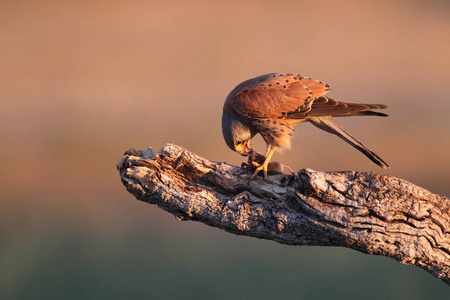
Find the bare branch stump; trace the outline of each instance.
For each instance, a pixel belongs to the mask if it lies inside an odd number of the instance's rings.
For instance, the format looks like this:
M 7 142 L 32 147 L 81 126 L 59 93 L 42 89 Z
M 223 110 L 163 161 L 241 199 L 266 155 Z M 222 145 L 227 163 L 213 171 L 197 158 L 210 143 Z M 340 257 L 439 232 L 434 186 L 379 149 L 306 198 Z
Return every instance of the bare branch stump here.
M 117 163 L 121 178 L 128 191 L 138 199 L 158 206 L 175 215 L 178 220 L 195 220 L 237 234 L 272 240 L 283 244 L 296 245 L 340 246 L 354 249 L 364 253 L 388 256 L 404 264 L 419 266 L 450 285 L 450 202 L 448 198 L 434 194 L 429 191 L 393 176 L 351 171 L 341 172 L 324 172 L 307 169 L 300 170 L 297 175 L 278 174 L 270 176 L 268 182 L 259 177 L 250 182 L 251 171 L 224 163 L 211 162 L 176 145 L 168 144 L 156 153 L 149 148 L 141 151 L 130 149 Z

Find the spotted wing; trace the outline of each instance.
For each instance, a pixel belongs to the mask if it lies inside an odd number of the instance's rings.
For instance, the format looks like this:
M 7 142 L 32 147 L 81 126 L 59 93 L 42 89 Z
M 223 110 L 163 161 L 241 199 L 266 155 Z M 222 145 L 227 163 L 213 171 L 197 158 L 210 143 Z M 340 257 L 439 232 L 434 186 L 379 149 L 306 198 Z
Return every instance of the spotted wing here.
M 322 96 L 330 91 L 330 87 L 325 83 L 309 78 L 305 78 L 298 74 L 268 74 L 255 78 L 248 82 L 246 87 L 234 96 L 232 105 L 233 110 L 244 116 L 251 118 L 283 118 L 291 113 L 295 113 L 296 118 L 307 117 L 314 99 Z

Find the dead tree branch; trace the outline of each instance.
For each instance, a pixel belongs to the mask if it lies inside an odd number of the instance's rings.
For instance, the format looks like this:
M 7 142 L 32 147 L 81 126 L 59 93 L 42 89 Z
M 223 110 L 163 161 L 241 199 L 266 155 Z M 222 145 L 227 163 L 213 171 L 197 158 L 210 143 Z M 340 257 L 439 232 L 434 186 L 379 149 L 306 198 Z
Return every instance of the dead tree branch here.
M 122 180 L 128 191 L 138 199 L 158 206 L 176 216 L 178 220 L 195 220 L 237 234 L 273 240 L 283 244 L 298 245 L 343 246 L 365 253 L 388 256 L 404 264 L 419 266 L 450 285 L 450 202 L 448 198 L 437 195 L 401 179 L 392 176 L 361 172 L 323 172 L 306 169 L 300 170 L 296 176 L 280 174 L 269 176 L 268 182 L 260 178 L 250 181 L 251 171 L 223 163 L 211 162 L 176 145 L 168 144 L 156 153 L 149 148 L 141 151 L 131 149 L 116 163 Z

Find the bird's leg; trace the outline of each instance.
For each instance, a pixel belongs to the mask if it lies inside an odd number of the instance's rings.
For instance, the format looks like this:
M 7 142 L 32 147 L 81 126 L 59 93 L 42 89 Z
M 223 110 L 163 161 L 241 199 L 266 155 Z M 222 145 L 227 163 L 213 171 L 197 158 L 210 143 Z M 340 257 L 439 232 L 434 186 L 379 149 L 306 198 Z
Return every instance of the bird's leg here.
M 262 134 L 261 135 L 266 143 L 266 151 L 264 157 L 266 159 L 272 147 L 270 142 L 266 136 Z M 257 167 L 261 166 L 261 164 L 254 160 L 251 163 L 253 167 Z
M 270 143 L 267 139 L 268 138 L 265 138 L 267 145 L 265 155 L 266 159 L 267 158 L 269 154 L 272 149 L 272 145 Z
M 268 143 L 265 159 L 263 163 L 264 164 L 259 165 L 256 169 L 252 176 L 250 177 L 250 181 L 251 180 L 255 179 L 259 172 L 259 171 L 263 170 L 264 175 L 264 179 L 267 180 L 267 168 L 271 158 L 274 153 L 276 149 L 276 147 L 273 147 L 269 144 Z

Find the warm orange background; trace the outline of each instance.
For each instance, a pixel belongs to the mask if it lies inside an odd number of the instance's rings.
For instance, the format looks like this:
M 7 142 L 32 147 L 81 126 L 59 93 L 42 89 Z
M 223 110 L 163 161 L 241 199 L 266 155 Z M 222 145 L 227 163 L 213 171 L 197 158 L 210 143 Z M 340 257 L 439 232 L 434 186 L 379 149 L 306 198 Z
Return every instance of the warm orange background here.
M 378 171 L 400 177 L 440 194 L 450 195 L 448 177 L 450 166 L 449 86 L 450 80 L 450 5 L 445 1 L 279 1 L 4 1 L 0 2 L 0 186 L 0 293 L 10 299 L 34 299 L 50 297 L 77 299 L 122 297 L 121 292 L 131 297 L 180 297 L 170 292 L 155 293 L 162 284 L 153 277 L 164 273 L 170 278 L 179 272 L 189 272 L 183 296 L 210 299 L 231 298 L 231 289 L 264 299 L 273 296 L 265 280 L 245 281 L 213 281 L 220 266 L 247 262 L 249 279 L 294 265 L 284 275 L 294 281 L 291 286 L 284 277 L 277 295 L 314 295 L 318 292 L 348 299 L 347 289 L 370 283 L 384 291 L 383 298 L 397 299 L 407 289 L 408 299 L 429 299 L 430 291 L 440 296 L 450 293 L 447 286 L 418 268 L 406 267 L 388 259 L 365 256 L 350 250 L 282 246 L 269 242 L 233 236 L 194 222 L 178 222 L 170 215 L 155 207 L 137 201 L 124 190 L 114 163 L 129 148 L 143 149 L 148 146 L 158 149 L 168 142 L 176 143 L 211 160 L 240 164 L 243 158 L 226 147 L 222 137 L 220 122 L 223 101 L 234 86 L 246 79 L 269 72 L 297 72 L 331 84 L 333 98 L 347 101 L 389 104 L 389 118 L 347 118 L 341 123 L 392 166 L 390 170 L 382 170 L 344 142 L 307 124 L 298 126 L 291 150 L 273 157 L 295 169 Z M 241 272 L 230 269 L 225 278 L 240 278 Z M 136 268 L 128 267 L 127 262 L 119 262 L 130 257 L 136 258 Z M 262 152 L 265 146 L 259 136 L 255 146 Z M 119 284 L 129 281 L 136 285 L 129 290 Z M 160 271 L 155 271 L 152 260 L 161 261 Z M 279 257 L 304 260 L 281 262 Z M 205 281 L 209 288 L 207 292 L 198 281 Z M 102 269 L 117 276 L 103 276 Z

